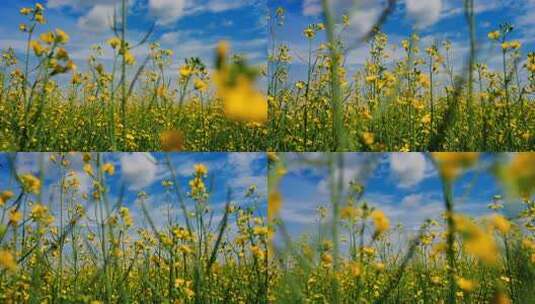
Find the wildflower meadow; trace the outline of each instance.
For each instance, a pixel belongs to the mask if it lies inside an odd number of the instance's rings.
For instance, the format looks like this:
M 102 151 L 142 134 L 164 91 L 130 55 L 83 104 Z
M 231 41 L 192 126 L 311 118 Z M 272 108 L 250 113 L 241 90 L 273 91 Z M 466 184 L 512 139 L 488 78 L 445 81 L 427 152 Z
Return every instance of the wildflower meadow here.
M 534 147 L 535 110 L 533 101 L 535 66 L 535 53 L 529 50 L 534 47 L 529 38 L 522 39 L 530 25 L 517 26 L 505 20 L 510 14 L 498 14 L 497 10 L 516 12 L 526 1 L 519 1 L 510 6 L 493 3 L 495 11 L 486 12 L 471 1 L 382 1 L 322 1 L 302 1 L 302 8 L 282 1 L 275 1 L 270 5 L 269 28 L 268 89 L 270 142 L 268 147 L 273 151 L 402 151 L 532 151 Z M 441 2 L 443 7 L 449 6 L 448 16 L 433 28 L 425 18 L 439 19 Z M 425 23 L 426 27 L 420 28 L 400 16 L 399 9 L 405 9 L 411 17 Z M 426 13 L 432 15 L 438 10 L 437 17 L 426 17 Z
M 82 58 L 76 53 L 77 61 L 69 54 L 71 35 L 83 34 L 78 28 L 71 31 L 58 28 L 47 19 L 48 8 L 39 2 L 33 6 L 21 7 L 19 13 L 23 18 L 19 26 L 11 24 L 9 31 L 19 31 L 22 38 L 18 46 L 0 44 L 0 149 L 4 151 L 197 151 L 265 151 L 262 139 L 267 133 L 264 123 L 267 119 L 267 104 L 265 95 L 256 85 L 256 80 L 261 77 L 262 70 L 247 63 L 247 54 L 231 54 L 231 45 L 223 38 L 213 47 L 211 59 L 197 57 L 196 53 L 182 53 L 183 62 L 173 63 L 174 50 L 162 47 L 155 34 L 163 20 L 157 20 L 133 41 L 129 40 L 128 22 L 136 20 L 127 17 L 135 1 L 115 1 L 104 14 L 102 22 L 107 25 L 109 34 L 105 40 L 89 46 L 87 50 L 76 50 L 88 55 Z M 160 37 L 172 37 L 172 33 L 160 33 Z M 12 14 L 16 13 L 16 8 L 8 7 Z M 151 1 L 156 11 L 160 7 Z M 83 63 L 84 71 L 76 64 Z
M 393 153 L 387 154 L 365 153 L 280 153 L 270 155 L 269 193 L 270 265 L 270 280 L 269 298 L 272 303 L 533 303 L 535 271 L 534 220 L 533 216 L 535 183 L 534 154 L 492 155 L 473 153 Z
M 0 286 L 0 303 L 267 303 L 267 227 L 265 223 L 265 183 L 262 178 L 266 160 L 264 154 L 251 154 L 246 157 L 228 154 L 119 154 L 45 153 L 31 154 L 0 154 Z M 249 169 L 238 172 L 232 171 L 232 167 L 238 165 Z M 243 179 L 259 181 L 258 185 L 242 183 Z

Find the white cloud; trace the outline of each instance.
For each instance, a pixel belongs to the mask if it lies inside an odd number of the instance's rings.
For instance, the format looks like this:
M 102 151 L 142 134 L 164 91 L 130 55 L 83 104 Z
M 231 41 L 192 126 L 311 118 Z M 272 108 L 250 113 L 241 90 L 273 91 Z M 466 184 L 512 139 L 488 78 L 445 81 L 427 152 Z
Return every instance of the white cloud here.
M 152 15 L 157 18 L 157 22 L 160 24 L 165 25 L 172 23 L 178 20 L 184 14 L 185 4 L 185 0 L 149 0 L 149 10 Z
M 407 15 L 409 19 L 414 20 L 414 27 L 420 29 L 431 25 L 438 21 L 440 17 L 442 9 L 442 0 L 406 0 Z
M 215 13 L 221 12 L 238 8 L 242 6 L 248 2 L 248 1 L 225 0 L 210 0 L 204 7 L 206 10 Z
M 234 190 L 243 191 L 252 185 L 256 185 L 258 193 L 263 194 L 267 191 L 267 181 L 265 175 L 262 173 L 257 174 L 255 171 L 253 166 L 254 162 L 264 158 L 263 153 L 230 153 L 228 156 L 228 165 L 233 168 L 235 177 L 231 181 L 231 186 Z
M 120 155 L 121 170 L 123 181 L 128 185 L 131 190 L 140 190 L 145 187 L 149 186 L 156 180 L 157 174 L 157 163 L 153 156 L 148 153 L 124 153 Z
M 85 0 L 48 0 L 47 5 L 48 8 L 57 8 L 68 7 L 74 9 L 80 10 L 98 5 L 112 5 L 121 1 L 119 0 L 93 0 L 89 1 Z
M 93 32 L 100 33 L 106 31 L 110 29 L 113 21 L 114 12 L 115 8 L 113 5 L 96 5 L 90 9 L 88 13 L 78 19 L 78 27 L 83 30 L 89 32 Z
M 423 196 L 422 194 L 411 194 L 406 196 L 402 199 L 401 204 L 404 207 L 412 207 L 417 206 L 422 202 Z
M 322 11 L 321 4 L 319 0 L 304 0 L 303 5 L 303 15 L 306 16 L 315 16 L 319 15 Z
M 426 160 L 424 154 L 420 153 L 392 153 L 390 156 L 390 167 L 392 171 L 393 177 L 397 179 L 399 183 L 398 186 L 402 188 L 406 188 L 414 186 L 421 182 L 426 176 Z
M 230 153 L 228 156 L 229 165 L 234 166 L 237 174 L 252 174 L 253 170 L 252 166 L 254 162 L 263 158 L 262 153 Z

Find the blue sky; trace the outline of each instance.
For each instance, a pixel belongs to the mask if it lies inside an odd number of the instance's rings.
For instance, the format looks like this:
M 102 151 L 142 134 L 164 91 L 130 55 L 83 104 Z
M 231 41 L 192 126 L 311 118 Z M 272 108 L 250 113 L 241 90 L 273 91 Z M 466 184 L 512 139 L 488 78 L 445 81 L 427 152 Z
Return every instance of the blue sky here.
M 407 235 L 415 232 L 426 219 L 435 219 L 439 220 L 444 209 L 442 186 L 438 175 L 430 159 L 423 153 L 391 153 L 387 154 L 375 153 L 345 153 L 344 158 L 345 166 L 343 174 L 346 183 L 352 180 L 357 181 L 365 186 L 363 200 L 385 212 L 391 220 L 391 225 L 402 224 Z M 293 236 L 316 230 L 317 222 L 316 210 L 318 206 L 329 206 L 328 174 L 326 168 L 316 167 L 304 164 L 301 160 L 303 156 L 287 152 L 285 156 L 288 167 L 288 174 L 281 180 L 280 189 L 284 203 L 281 213 L 281 217 Z M 498 181 L 490 172 L 490 165 L 499 158 L 493 155 L 484 155 L 477 166 L 467 171 L 456 182 L 454 188 L 455 210 L 473 217 L 480 217 L 492 213 L 488 206 L 496 194 L 506 196 Z M 502 204 L 506 205 L 502 212 L 509 216 L 515 215 L 519 206 L 517 201 Z M 322 154 L 305 154 L 306 158 L 318 160 L 325 159 Z M 506 162 L 509 155 L 503 154 L 498 156 Z
M 168 155 L 176 174 L 183 193 L 188 192 L 188 183 L 192 176 L 194 164 L 201 163 L 208 167 L 209 173 L 206 184 L 212 191 L 209 204 L 213 209 L 215 218 L 220 217 L 227 201 L 228 189 L 232 190 L 232 199 L 238 206 L 247 207 L 257 207 L 256 215 L 265 216 L 266 212 L 266 158 L 264 153 L 172 153 Z M 120 195 L 121 189 L 125 188 L 124 199 L 124 204 L 132 209 L 134 217 L 143 222 L 144 217 L 136 200 L 137 195 L 141 190 L 149 194 L 146 205 L 152 216 L 160 227 L 166 221 L 170 194 L 166 192 L 161 182 L 171 177 L 166 162 L 167 155 L 163 153 L 106 153 L 102 155 L 104 162 L 110 162 L 116 166 L 116 174 L 107 178 L 107 183 L 110 190 L 109 197 L 111 202 L 115 202 Z M 38 174 L 42 162 L 46 177 L 43 189 L 42 201 L 54 210 L 58 207 L 58 196 L 57 186 L 59 182 L 59 177 L 67 172 L 60 172 L 58 166 L 49 161 L 50 153 L 17 153 L 15 165 L 19 174 L 30 173 Z M 9 161 L 10 154 L 0 154 L 0 192 L 7 189 L 18 190 L 21 189 L 12 177 Z M 83 164 L 80 153 L 74 153 L 67 156 L 71 163 L 71 171 L 75 171 L 81 185 L 80 192 L 85 194 L 92 189 L 91 179 L 82 169 Z M 176 216 L 179 223 L 182 218 L 175 196 L 171 195 L 172 206 L 172 214 Z M 253 199 L 244 197 L 246 192 L 251 185 L 256 185 L 258 198 Z M 193 208 L 193 203 L 190 199 L 185 201 L 188 208 Z
M 453 56 L 456 68 L 461 68 L 464 62 L 464 57 L 468 51 L 468 37 L 466 23 L 463 10 L 464 1 L 454 0 L 399 0 L 395 10 L 383 27 L 383 31 L 388 34 L 390 43 L 398 45 L 397 49 L 388 48 L 393 59 L 401 57 L 400 42 L 414 32 L 421 36 L 423 45 L 430 45 L 434 40 L 442 41 L 448 38 L 452 43 L 454 51 Z M 534 29 L 535 21 L 533 14 L 535 10 L 535 0 L 475 0 L 477 40 L 481 42 L 481 62 L 488 63 L 491 67 L 499 65 L 500 54 L 497 46 L 490 44 L 487 38 L 487 33 L 499 27 L 499 23 L 510 22 L 516 26 L 515 32 L 510 38 L 518 39 L 523 43 L 525 52 L 535 50 L 535 33 Z M 292 78 L 302 78 L 304 66 L 303 61 L 307 57 L 308 43 L 303 35 L 303 30 L 310 23 L 322 22 L 321 0 L 274 0 L 267 2 L 271 13 L 278 7 L 284 7 L 287 13 L 286 22 L 284 28 L 278 28 L 275 41 L 279 43 L 285 43 L 289 45 L 295 60 L 292 70 Z M 344 42 L 352 47 L 346 58 L 349 68 L 355 69 L 364 63 L 368 55 L 368 45 L 355 43 L 374 24 L 383 8 L 386 1 L 374 0 L 331 0 L 335 14 L 340 21 L 342 14 L 347 14 L 351 20 L 351 26 L 343 33 Z M 315 41 L 314 46 L 324 41 L 324 36 L 320 35 Z
M 171 48 L 174 52 L 174 64 L 167 69 L 176 71 L 177 66 L 183 63 L 183 59 L 196 56 L 201 58 L 210 66 L 212 65 L 214 49 L 219 41 L 226 40 L 230 42 L 233 48 L 233 52 L 243 54 L 253 63 L 265 62 L 267 37 L 265 23 L 266 5 L 260 0 L 129 0 L 128 39 L 134 44 L 141 39 L 152 24 L 156 24 L 155 30 L 149 41 L 159 41 L 164 48 Z M 71 40 L 66 48 L 79 66 L 84 67 L 92 45 L 103 43 L 112 36 L 110 25 L 114 10 L 121 0 L 42 0 L 46 7 L 45 16 L 49 21 L 40 30 L 63 29 L 70 34 Z M 18 25 L 26 20 L 18 12 L 20 8 L 33 5 L 36 0 L 2 0 L 0 12 L 0 48 L 11 46 L 21 55 L 25 47 L 25 36 L 18 31 Z M 147 46 L 133 50 L 140 63 L 147 53 Z M 109 47 L 105 47 L 104 62 L 109 62 L 111 55 Z

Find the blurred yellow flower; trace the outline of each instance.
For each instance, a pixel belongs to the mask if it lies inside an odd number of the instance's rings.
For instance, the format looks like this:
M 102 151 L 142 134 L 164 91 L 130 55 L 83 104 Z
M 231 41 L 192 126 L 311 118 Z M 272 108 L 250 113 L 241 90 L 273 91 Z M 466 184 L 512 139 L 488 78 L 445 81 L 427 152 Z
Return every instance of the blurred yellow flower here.
M 113 176 L 115 173 L 115 166 L 113 164 L 109 163 L 105 163 L 102 167 L 102 172 L 107 173 L 109 175 Z
M 14 195 L 15 194 L 11 191 L 6 191 L 0 192 L 0 207 L 3 207 L 7 201 L 13 197 Z
M 462 291 L 470 292 L 474 290 L 477 286 L 477 282 L 463 278 L 458 278 L 456 282 L 460 289 L 464 290 Z
M 125 62 L 127 65 L 131 65 L 135 64 L 136 60 L 134 55 L 129 51 L 126 51 L 124 55 Z
M 24 174 L 19 177 L 23 187 L 25 191 L 30 192 L 28 193 L 38 194 L 40 191 L 41 187 L 41 183 L 40 179 L 29 173 L 28 174 Z
M 195 163 L 194 168 L 195 175 L 199 176 L 203 176 L 207 175 L 208 171 L 207 167 L 203 164 L 196 164 Z
M 268 217 L 269 221 L 270 221 L 275 218 L 278 214 L 282 206 L 282 197 L 279 191 L 273 191 L 269 194 L 268 201 Z
M 267 98 L 260 92 L 255 89 L 252 81 L 245 77 L 241 76 L 237 80 L 236 86 L 228 87 L 219 86 L 218 95 L 223 101 L 225 106 L 224 110 L 226 115 L 227 116 L 232 119 L 242 121 L 252 121 L 262 123 L 267 120 L 268 110 Z
M 108 45 L 113 49 L 115 49 L 121 45 L 121 39 L 117 37 L 113 37 L 107 40 Z
M 501 35 L 500 31 L 493 31 L 488 34 L 488 38 L 491 40 L 497 40 L 499 39 Z
M 55 40 L 54 33 L 50 32 L 47 32 L 43 33 L 39 36 L 42 41 L 48 44 L 53 44 Z
M 527 153 L 518 153 L 514 155 L 509 165 L 505 168 L 503 177 L 509 184 L 515 194 L 524 197 L 530 197 L 535 190 L 535 153 Z
M 0 267 L 9 271 L 15 271 L 17 267 L 17 263 L 12 253 L 6 250 L 0 250 Z
M 436 152 L 431 154 L 432 155 L 437 164 L 439 171 L 445 180 L 450 181 L 456 179 L 461 172 L 462 169 L 468 168 L 476 164 L 481 154 L 474 152 L 456 153 L 458 152 Z
M 37 41 L 34 40 L 30 42 L 30 46 L 33 50 L 36 56 L 40 56 L 45 52 L 45 48 Z
M 198 91 L 203 92 L 207 90 L 208 86 L 206 82 L 200 79 L 196 79 L 194 82 L 194 88 Z
M 374 223 L 376 231 L 379 234 L 384 232 L 389 229 L 389 227 L 390 223 L 388 218 L 383 211 L 378 210 L 374 210 L 371 214 L 370 216 L 372 219 Z
M 70 38 L 68 34 L 62 30 L 60 29 L 56 29 L 55 32 L 55 42 L 62 44 L 64 44 L 68 42 Z
M 184 66 L 180 67 L 179 72 L 181 77 L 185 78 L 190 77 L 193 72 L 193 68 L 188 65 L 182 65 Z
M 496 214 L 491 217 L 491 224 L 493 228 L 501 232 L 501 233 L 506 234 L 510 231 L 511 227 L 511 224 L 504 216 Z
M 168 130 L 170 131 L 161 132 L 160 139 L 161 146 L 163 151 L 169 152 L 173 152 L 182 151 L 184 147 L 184 138 L 183 134 L 179 131 Z
M 12 209 L 11 211 L 10 209 L 8 220 L 9 218 L 9 223 L 13 225 L 18 225 L 18 223 L 22 220 L 23 216 L 22 212 Z

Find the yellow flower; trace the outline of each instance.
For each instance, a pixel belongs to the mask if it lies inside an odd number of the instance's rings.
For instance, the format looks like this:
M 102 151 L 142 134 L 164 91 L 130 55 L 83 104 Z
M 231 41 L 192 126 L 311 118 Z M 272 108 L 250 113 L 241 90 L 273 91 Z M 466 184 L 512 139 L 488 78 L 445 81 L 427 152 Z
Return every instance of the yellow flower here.
M 109 175 L 113 176 L 115 173 L 115 168 L 113 164 L 109 163 L 105 163 L 102 167 L 102 172 L 107 173 Z
M 268 152 L 267 153 L 267 157 L 270 163 L 271 162 L 275 162 L 279 160 L 279 157 L 278 157 L 276 152 L 272 152 L 270 151 Z
M 364 132 L 362 135 L 362 139 L 364 143 L 368 146 L 372 146 L 375 141 L 375 135 L 373 133 L 369 132 Z
M 484 231 L 479 227 L 467 218 L 461 215 L 454 215 L 453 218 L 457 232 L 460 232 L 464 239 L 463 245 L 467 252 L 477 257 L 482 261 L 488 264 L 493 264 L 497 262 L 498 258 L 498 248 L 492 235 Z
M 45 48 L 37 41 L 31 41 L 30 44 L 30 46 L 33 50 L 36 56 L 40 56 L 45 52 Z
M 325 266 L 329 266 L 331 265 L 333 261 L 333 257 L 329 254 L 327 253 L 323 253 L 321 256 L 321 261 L 324 265 Z
M 68 42 L 70 38 L 68 34 L 62 30 L 60 29 L 56 29 L 55 32 L 55 40 L 57 43 L 64 44 Z
M 67 71 L 76 71 L 77 67 L 75 63 L 71 60 L 68 60 L 68 61 L 65 67 Z
M 163 151 L 170 152 L 174 152 L 183 150 L 184 146 L 184 137 L 182 133 L 178 131 L 166 131 L 160 134 L 160 140 L 161 146 Z
M 350 25 L 350 21 L 349 16 L 344 14 L 343 17 L 342 15 L 344 27 L 348 27 Z
M 31 9 L 33 8 L 21 8 L 19 12 L 20 12 L 21 15 L 27 15 L 31 14 L 33 10 Z
M 83 171 L 87 173 L 88 175 L 93 176 L 94 174 L 93 169 L 91 165 L 92 164 L 86 163 L 83 167 Z
M 353 220 L 357 218 L 361 214 L 360 209 L 351 205 L 349 205 L 344 207 L 343 207 L 340 212 L 340 216 L 342 219 L 349 220 Z
M 268 203 L 268 217 L 269 221 L 276 217 L 280 210 L 282 206 L 282 197 L 279 191 L 273 191 L 269 194 Z
M 262 236 L 267 235 L 268 231 L 268 228 L 264 226 L 255 226 L 253 229 L 253 234 L 255 235 Z
M 427 114 L 423 116 L 421 120 L 422 124 L 429 124 L 431 121 L 431 115 L 429 114 Z
M 520 41 L 516 40 L 512 41 L 511 41 L 509 45 L 511 49 L 515 50 L 521 48 L 522 45 Z
M 194 297 L 195 293 L 192 289 L 188 288 L 185 288 L 184 290 L 185 294 L 188 299 L 192 299 Z
M 0 250 L 0 266 L 5 269 L 9 271 L 15 271 L 17 267 L 17 263 L 12 253 L 6 250 Z
M 250 247 L 250 249 L 253 255 L 254 256 L 258 259 L 263 259 L 265 255 L 264 251 L 258 246 L 254 245 Z
M 462 291 L 470 292 L 474 290 L 477 286 L 477 282 L 470 280 L 462 278 L 458 278 L 456 281 L 456 282 L 460 289 L 464 290 Z
M 361 265 L 357 262 L 351 262 L 349 266 L 350 274 L 351 272 L 352 277 L 356 278 L 360 276 L 362 273 L 362 269 Z
M 67 60 L 69 57 L 68 52 L 63 48 L 58 48 L 56 52 L 56 58 L 59 60 Z
M 40 35 L 40 39 L 44 42 L 48 44 L 53 44 L 55 40 L 55 38 L 54 33 L 50 32 L 43 33 Z
M 6 202 L 14 196 L 14 193 L 11 191 L 4 191 L 0 193 L 0 207 L 3 207 L 5 203 Z
M 378 210 L 374 210 L 370 215 L 374 223 L 376 231 L 379 234 L 384 232 L 389 229 L 389 225 L 390 225 L 388 217 L 382 211 Z
M 493 215 L 491 219 L 491 224 L 493 228 L 499 231 L 504 234 L 506 234 L 510 231 L 511 225 L 511 224 L 504 216 L 500 215 Z
M 493 304 L 510 304 L 512 303 L 508 296 L 502 292 L 497 292 L 499 293 L 496 293 L 492 301 Z
M 113 37 L 109 39 L 108 39 L 107 43 L 114 49 L 115 49 L 119 46 L 121 45 L 121 39 L 120 39 L 117 37 Z
M 305 37 L 310 39 L 314 38 L 316 33 L 315 32 L 313 28 L 310 27 L 306 29 L 305 28 L 304 33 Z
M 25 191 L 32 193 L 37 194 L 40 192 L 41 186 L 41 182 L 38 178 L 33 175 L 28 173 L 20 176 L 20 180 Z
M 207 175 L 208 171 L 207 167 L 203 164 L 196 164 L 195 163 L 194 168 L 195 175 L 199 176 L 203 176 Z
M 207 83 L 201 79 L 196 79 L 194 83 L 194 88 L 198 91 L 202 91 L 200 92 L 206 91 L 206 90 L 208 87 Z
M 31 215 L 30 215 L 33 220 L 38 221 L 44 219 L 48 216 L 48 208 L 45 206 L 39 203 L 34 205 L 33 204 L 31 211 Z
M 41 24 L 44 24 L 46 21 L 43 15 L 41 14 L 36 14 L 35 17 L 35 21 Z
M 501 35 L 500 31 L 493 31 L 488 34 L 488 38 L 491 40 L 497 40 L 499 39 Z
M 193 68 L 188 65 L 183 65 L 179 70 L 180 76 L 184 78 L 190 77 L 193 72 Z
M 40 12 L 44 11 L 44 6 L 42 4 L 38 3 L 36 3 L 35 6 L 36 11 L 40 11 Z
M 223 88 L 225 87 L 220 87 L 218 91 L 218 95 L 224 102 L 225 107 L 224 109 L 225 115 L 232 119 L 240 121 L 249 121 L 261 123 L 265 122 L 267 120 L 268 110 L 267 98 L 260 92 L 255 89 L 251 80 L 241 75 L 237 80 L 237 84 L 233 87 Z
M 473 152 L 460 153 L 452 152 L 436 152 L 431 154 L 436 161 L 439 170 L 444 179 L 451 181 L 457 178 L 463 168 L 467 168 L 472 166 L 476 164 L 479 158 L 479 153 Z
M 422 87 L 427 88 L 430 86 L 430 80 L 428 76 L 424 74 L 420 74 L 418 78 L 418 81 Z
M 13 225 L 17 225 L 22 219 L 23 218 L 23 214 L 19 211 L 17 211 L 14 209 L 9 212 L 9 223 Z
M 237 75 L 232 75 L 230 67 L 226 64 L 227 58 L 226 59 L 229 46 L 227 42 L 221 42 L 217 49 L 217 70 L 213 76 L 217 89 L 217 97 L 223 101 L 225 115 L 230 118 L 239 121 L 263 123 L 267 120 L 268 110 L 268 105 L 267 98 L 258 90 L 254 86 L 253 79 L 248 72 L 238 72 Z M 247 67 L 240 67 L 242 70 Z
M 126 64 L 128 65 L 132 65 L 135 64 L 136 60 L 133 54 L 129 51 L 127 51 L 124 55 L 124 59 Z
M 375 248 L 371 247 L 368 247 L 366 246 L 362 248 L 362 252 L 367 255 L 369 256 L 373 256 L 376 252 Z
M 529 197 L 535 190 L 535 153 L 516 153 L 508 166 L 504 171 L 504 178 L 511 186 L 518 196 Z

